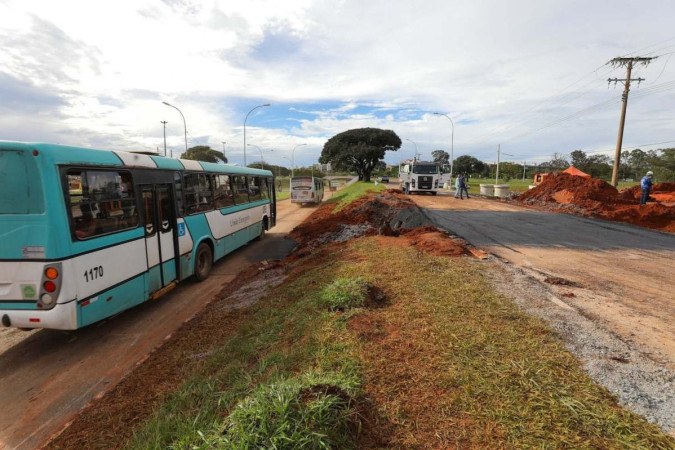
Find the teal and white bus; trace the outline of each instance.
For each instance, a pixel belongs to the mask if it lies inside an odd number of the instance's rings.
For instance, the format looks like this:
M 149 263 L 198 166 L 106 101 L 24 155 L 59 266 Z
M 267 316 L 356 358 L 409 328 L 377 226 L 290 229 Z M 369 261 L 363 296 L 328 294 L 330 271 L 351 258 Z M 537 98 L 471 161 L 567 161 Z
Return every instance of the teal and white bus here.
M 214 262 L 250 241 L 259 238 L 276 223 L 276 207 L 273 175 L 270 171 L 142 154 L 53 145 L 0 141 L 0 322 L 7 327 L 66 329 L 77 329 L 111 316 L 148 300 L 156 299 L 190 276 L 202 281 L 208 276 Z

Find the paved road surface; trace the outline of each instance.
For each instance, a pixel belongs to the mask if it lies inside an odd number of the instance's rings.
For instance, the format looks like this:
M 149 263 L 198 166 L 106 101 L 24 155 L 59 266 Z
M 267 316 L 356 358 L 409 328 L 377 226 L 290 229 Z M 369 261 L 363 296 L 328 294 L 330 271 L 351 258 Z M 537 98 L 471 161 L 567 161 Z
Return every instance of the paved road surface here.
M 561 299 L 587 316 L 598 320 L 627 342 L 632 342 L 653 359 L 675 369 L 675 235 L 624 224 L 533 210 L 493 200 L 476 198 L 461 201 L 448 195 L 412 197 L 437 225 L 464 238 L 476 246 L 519 266 L 533 274 L 556 276 L 578 283 L 582 288 L 565 287 L 574 297 Z
M 253 243 L 237 251 L 215 265 L 209 279 L 201 283 L 186 281 L 169 294 L 158 301 L 142 305 L 103 322 L 74 332 L 42 330 L 29 333 L 13 329 L 0 329 L 0 449 L 34 449 L 45 443 L 46 439 L 58 432 L 85 406 L 94 398 L 101 395 L 114 385 L 185 321 L 201 310 L 212 297 L 243 268 L 252 263 L 267 259 L 279 259 L 286 255 L 293 245 L 291 241 L 284 239 L 285 235 L 313 211 L 313 207 L 301 207 L 288 201 L 278 202 L 278 223 L 262 241 Z

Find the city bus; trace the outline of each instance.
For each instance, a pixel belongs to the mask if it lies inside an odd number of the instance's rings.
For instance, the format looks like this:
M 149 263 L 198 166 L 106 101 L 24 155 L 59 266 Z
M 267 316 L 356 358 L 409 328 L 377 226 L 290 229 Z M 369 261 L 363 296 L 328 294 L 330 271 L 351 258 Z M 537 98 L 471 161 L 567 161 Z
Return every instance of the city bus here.
M 214 262 L 252 240 L 261 238 L 276 222 L 276 207 L 273 175 L 270 171 L 127 152 L 89 149 L 56 145 L 0 141 L 0 321 L 5 327 L 67 329 L 77 329 L 101 320 L 148 300 L 157 299 L 190 276 L 200 281 L 207 278 Z
M 320 178 L 309 176 L 297 176 L 291 178 L 290 182 L 291 192 L 291 203 L 315 203 L 317 204 L 321 202 L 324 196 L 324 181 Z

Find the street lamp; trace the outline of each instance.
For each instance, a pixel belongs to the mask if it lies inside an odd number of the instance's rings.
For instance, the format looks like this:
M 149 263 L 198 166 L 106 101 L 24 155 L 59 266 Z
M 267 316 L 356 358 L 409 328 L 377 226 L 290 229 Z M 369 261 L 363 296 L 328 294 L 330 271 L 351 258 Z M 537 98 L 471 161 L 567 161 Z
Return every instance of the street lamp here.
M 297 147 L 307 145 L 306 143 L 302 143 L 304 144 L 299 144 L 294 147 L 292 151 L 291 168 L 291 177 L 295 176 L 294 175 L 294 153 Z
M 263 107 L 267 107 L 272 106 L 269 104 L 263 104 L 255 107 L 250 110 L 247 114 L 244 121 L 244 167 L 246 167 L 246 138 L 246 124 L 248 117 L 255 109 Z
M 264 169 L 264 161 L 263 152 L 261 148 L 259 146 L 251 144 L 246 144 L 249 146 L 255 147 L 256 148 L 260 151 L 261 159 L 261 169 Z
M 416 150 L 415 157 L 416 160 L 419 154 L 417 144 L 413 141 L 409 139 L 406 138 L 405 140 L 412 142 L 415 146 Z
M 187 132 L 186 121 L 184 116 L 180 109 L 175 106 L 170 104 L 167 102 L 163 101 L 162 103 L 177 110 L 180 114 L 183 120 L 184 124 L 185 144 L 186 152 L 187 154 L 188 149 L 187 136 Z
M 165 121 L 161 121 L 159 122 L 163 124 L 164 148 L 164 155 L 166 158 L 166 149 L 167 151 L 166 142 L 166 124 L 169 122 Z
M 432 114 L 446 117 L 450 122 L 452 126 L 451 142 L 450 169 L 450 180 L 452 181 L 453 170 L 454 158 L 454 123 L 450 117 L 448 115 L 440 113 L 435 112 Z

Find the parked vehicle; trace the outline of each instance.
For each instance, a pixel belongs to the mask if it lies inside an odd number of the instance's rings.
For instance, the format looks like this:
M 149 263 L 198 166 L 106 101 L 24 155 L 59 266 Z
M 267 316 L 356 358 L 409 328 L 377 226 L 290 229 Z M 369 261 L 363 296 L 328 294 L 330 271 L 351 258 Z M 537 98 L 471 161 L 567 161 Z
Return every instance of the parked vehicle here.
M 401 180 L 401 188 L 405 194 L 409 194 L 417 192 L 428 192 L 433 195 L 437 195 L 441 179 L 442 173 L 440 164 L 435 162 L 421 161 L 415 159 L 403 161 L 399 167 L 399 177 Z

